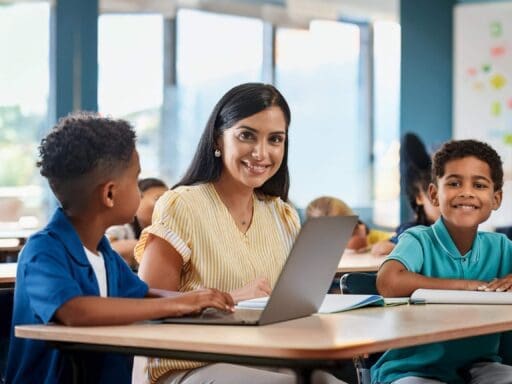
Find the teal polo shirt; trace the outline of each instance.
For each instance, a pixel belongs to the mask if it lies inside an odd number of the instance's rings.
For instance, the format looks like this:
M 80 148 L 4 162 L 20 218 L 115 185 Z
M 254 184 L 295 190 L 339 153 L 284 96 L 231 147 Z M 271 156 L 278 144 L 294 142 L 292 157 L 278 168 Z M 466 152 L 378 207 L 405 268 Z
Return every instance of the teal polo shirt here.
M 512 242 L 503 234 L 483 232 L 477 233 L 470 251 L 462 256 L 454 243 L 441 217 L 431 227 L 419 226 L 409 229 L 400 236 L 400 241 L 386 260 L 396 260 L 403 264 L 409 271 L 431 277 L 455 279 L 466 279 L 487 281 L 512 273 Z M 448 383 L 465 383 L 458 370 L 479 361 L 502 361 L 498 355 L 500 333 L 462 339 L 416 346 L 407 348 L 389 350 L 373 365 L 371 371 L 372 383 L 390 383 L 403 377 L 416 376 L 436 379 Z

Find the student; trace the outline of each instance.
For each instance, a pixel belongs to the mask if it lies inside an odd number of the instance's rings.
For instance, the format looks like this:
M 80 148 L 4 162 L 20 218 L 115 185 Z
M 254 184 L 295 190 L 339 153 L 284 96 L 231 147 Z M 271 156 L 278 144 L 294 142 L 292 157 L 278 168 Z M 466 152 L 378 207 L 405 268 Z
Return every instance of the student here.
M 441 210 L 441 217 L 431 227 L 419 226 L 407 230 L 378 272 L 377 287 L 383 296 L 408 296 L 418 288 L 500 291 L 511 289 L 512 281 L 512 244 L 503 234 L 478 232 L 478 225 L 488 219 L 492 211 L 500 206 L 502 198 L 503 172 L 500 156 L 488 145 L 474 140 L 449 141 L 433 157 L 433 182 L 429 188 L 430 200 Z M 511 382 L 512 367 L 500 364 L 498 353 L 500 334 L 494 334 L 387 351 L 372 368 L 372 383 L 394 383 L 399 384 L 422 383 L 461 383 L 498 384 Z
M 139 180 L 138 185 L 141 195 L 140 204 L 132 221 L 127 224 L 113 226 L 107 229 L 106 234 L 111 243 L 112 248 L 119 253 L 133 270 L 138 270 L 138 264 L 135 259 L 133 251 L 143 229 L 151 224 L 151 218 L 155 204 L 159 197 L 168 190 L 167 186 L 162 180 L 155 178 L 145 178 Z
M 112 250 L 104 234 L 109 226 L 125 222 L 132 218 L 139 204 L 140 196 L 137 181 L 140 169 L 133 128 L 124 120 L 113 120 L 92 114 L 77 113 L 62 119 L 41 142 L 39 167 L 42 175 L 48 179 L 50 187 L 61 204 L 46 227 L 29 238 L 19 257 L 15 290 L 11 339 L 6 376 L 7 384 L 26 383 L 72 383 L 71 366 L 58 349 L 51 347 L 45 342 L 14 337 L 14 326 L 22 324 L 46 324 L 53 322 L 74 326 L 127 324 L 135 321 L 200 312 L 203 308 L 210 307 L 231 311 L 233 307 L 231 296 L 210 288 L 185 294 L 151 290 L 129 268 L 119 255 Z M 132 360 L 124 355 L 95 353 L 84 356 L 86 370 L 91 376 L 88 381 L 94 383 L 130 383 Z M 140 299 L 146 296 L 155 298 Z
M 140 262 L 139 274 L 151 287 L 185 291 L 208 285 L 229 292 L 235 302 L 270 294 L 292 246 L 300 226 L 297 212 L 287 203 L 289 184 L 287 160 L 290 112 L 287 102 L 278 90 L 270 84 L 246 83 L 235 87 L 227 92 L 214 107 L 201 138 L 191 165 L 182 180 L 160 198 L 156 205 L 152 225 L 144 230 L 134 253 Z M 209 382 L 224 383 L 295 383 L 293 375 L 229 364 L 212 364 L 137 357 L 134 366 L 134 383 L 185 383 L 189 384 Z M 314 380 L 324 374 L 315 372 Z
M 343 216 L 354 215 L 354 213 L 350 207 L 343 201 L 337 198 L 329 196 L 324 196 L 315 199 L 308 204 L 306 208 L 306 215 L 307 219 L 315 217 L 328 216 Z M 352 236 L 349 240 L 346 248 L 358 252 L 365 252 L 373 245 L 379 241 L 382 241 L 389 238 L 390 233 L 373 229 L 369 229 L 367 225 L 361 221 L 358 221 L 358 223 L 354 229 Z
M 400 235 L 409 228 L 419 225 L 424 225 L 428 226 L 435 222 L 440 216 L 439 208 L 433 205 L 428 196 L 428 190 L 431 179 L 431 158 L 426 149 L 424 144 L 419 137 L 411 133 L 406 133 L 402 139 L 400 153 L 400 165 L 402 189 L 405 190 L 410 206 L 415 215 L 413 220 L 402 224 L 396 229 L 395 233 L 391 238 L 381 240 L 372 246 L 371 253 L 375 255 L 387 255 L 393 250 L 397 243 Z

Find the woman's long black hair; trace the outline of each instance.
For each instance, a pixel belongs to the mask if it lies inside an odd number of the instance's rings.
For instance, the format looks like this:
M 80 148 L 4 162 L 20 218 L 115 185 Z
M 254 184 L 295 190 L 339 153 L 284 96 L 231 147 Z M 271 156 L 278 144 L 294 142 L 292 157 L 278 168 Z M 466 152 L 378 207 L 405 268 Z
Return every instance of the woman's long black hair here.
M 400 151 L 400 157 L 401 179 L 402 187 L 405 191 L 411 208 L 415 214 L 415 223 L 422 225 L 431 225 L 432 223 L 427 216 L 423 205 L 418 205 L 416 201 L 417 196 L 422 192 L 427 194 L 429 185 L 431 181 L 431 170 L 432 162 L 431 157 L 424 144 L 419 137 L 412 133 L 406 133 L 402 140 Z
M 245 83 L 232 88 L 221 98 L 212 111 L 200 140 L 191 164 L 183 177 L 173 188 L 185 185 L 191 185 L 217 181 L 220 177 L 223 165 L 222 159 L 214 156 L 217 139 L 222 136 L 223 131 L 233 126 L 241 120 L 274 106 L 279 107 L 283 113 L 287 130 L 290 123 L 290 109 L 282 94 L 272 85 L 260 83 Z M 260 187 L 255 189 L 257 193 L 271 196 L 277 196 L 287 202 L 289 187 L 289 174 L 287 162 L 288 148 L 288 134 L 285 141 L 284 156 L 280 167 L 276 173 Z

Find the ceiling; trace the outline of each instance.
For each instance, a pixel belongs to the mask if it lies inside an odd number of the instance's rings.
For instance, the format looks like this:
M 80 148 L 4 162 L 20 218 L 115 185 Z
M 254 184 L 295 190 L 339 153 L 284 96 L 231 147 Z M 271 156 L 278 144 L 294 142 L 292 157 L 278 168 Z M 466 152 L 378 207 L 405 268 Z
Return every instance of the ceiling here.
M 279 26 L 308 26 L 310 21 L 316 19 L 358 21 L 374 21 L 379 20 L 398 21 L 399 5 L 399 0 L 99 0 L 101 13 L 158 13 L 170 18 L 174 17 L 178 8 L 189 8 L 220 13 L 259 18 Z M 7 4 L 25 2 L 44 2 L 57 0 L 0 0 L 0 4 Z

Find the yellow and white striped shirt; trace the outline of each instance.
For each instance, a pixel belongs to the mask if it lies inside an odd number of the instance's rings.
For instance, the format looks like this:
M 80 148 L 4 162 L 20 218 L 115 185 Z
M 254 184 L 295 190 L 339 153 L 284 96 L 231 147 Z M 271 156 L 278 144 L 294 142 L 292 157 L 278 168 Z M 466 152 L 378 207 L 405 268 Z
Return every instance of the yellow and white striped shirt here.
M 253 200 L 253 215 L 251 224 L 245 234 L 241 232 L 211 183 L 193 186 L 183 186 L 167 192 L 159 198 L 154 211 L 151 225 L 144 230 L 135 249 L 135 257 L 140 263 L 149 233 L 153 234 L 169 242 L 183 258 L 183 268 L 181 278 L 180 291 L 188 291 L 203 287 L 214 288 L 224 291 L 230 291 L 241 287 L 262 276 L 267 278 L 273 287 L 288 255 L 300 227 L 298 215 L 292 207 L 278 198 L 270 197 L 260 198 L 255 194 Z M 162 375 L 168 371 L 194 368 L 205 364 L 196 362 L 176 361 L 161 359 L 149 359 L 150 380 L 155 381 Z

